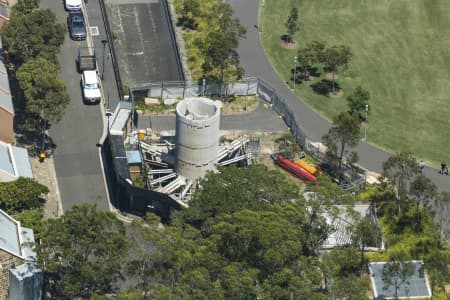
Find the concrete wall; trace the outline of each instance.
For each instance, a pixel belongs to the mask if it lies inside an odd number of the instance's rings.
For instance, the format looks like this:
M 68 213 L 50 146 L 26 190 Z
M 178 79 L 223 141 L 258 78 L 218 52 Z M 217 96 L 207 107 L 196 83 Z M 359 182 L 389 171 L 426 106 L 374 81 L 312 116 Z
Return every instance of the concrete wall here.
M 0 118 L 1 122 L 0 129 L 0 140 L 6 143 L 13 143 L 14 141 L 14 136 L 13 123 L 14 115 L 10 112 L 5 110 L 4 108 L 0 107 Z
M 210 99 L 198 97 L 199 98 L 187 98 L 178 104 L 176 110 L 176 172 L 189 179 L 195 179 L 204 176 L 207 171 L 214 170 L 217 162 L 217 157 L 220 134 L 220 108 Z

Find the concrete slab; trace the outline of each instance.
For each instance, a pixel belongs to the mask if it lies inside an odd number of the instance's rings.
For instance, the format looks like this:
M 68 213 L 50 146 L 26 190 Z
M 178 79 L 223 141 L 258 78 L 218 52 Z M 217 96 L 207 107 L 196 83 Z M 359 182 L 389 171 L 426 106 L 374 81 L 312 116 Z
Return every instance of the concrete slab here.
M 177 66 L 176 53 L 170 37 L 168 20 L 161 0 L 105 0 L 105 3 L 112 33 L 115 38 L 114 43 L 119 63 L 121 75 L 123 83 L 132 86 L 153 81 L 172 80 L 180 80 L 180 77 Z

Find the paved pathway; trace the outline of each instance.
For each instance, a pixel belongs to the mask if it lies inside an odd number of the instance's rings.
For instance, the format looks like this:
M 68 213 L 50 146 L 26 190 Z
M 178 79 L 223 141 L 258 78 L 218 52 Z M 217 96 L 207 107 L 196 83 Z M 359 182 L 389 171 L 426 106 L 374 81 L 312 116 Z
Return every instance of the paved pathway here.
M 311 140 L 320 141 L 323 134 L 327 132 L 331 124 L 315 112 L 300 100 L 293 93 L 290 89 L 280 78 L 269 62 L 264 52 L 256 25 L 258 24 L 258 0 L 227 0 L 235 11 L 235 16 L 239 18 L 241 23 L 247 30 L 247 38 L 241 41 L 238 50 L 240 56 L 241 64 L 246 71 L 246 76 L 256 76 L 263 79 L 271 84 L 275 88 L 278 95 L 285 99 L 305 130 L 306 134 Z M 377 172 L 381 172 L 382 168 L 382 162 L 388 159 L 390 154 L 368 143 L 361 142 L 355 150 L 358 152 L 360 159 L 360 164 L 367 169 Z M 443 176 L 439 175 L 436 169 L 426 167 L 425 174 L 438 186 L 439 190 L 445 190 L 450 191 L 450 176 Z

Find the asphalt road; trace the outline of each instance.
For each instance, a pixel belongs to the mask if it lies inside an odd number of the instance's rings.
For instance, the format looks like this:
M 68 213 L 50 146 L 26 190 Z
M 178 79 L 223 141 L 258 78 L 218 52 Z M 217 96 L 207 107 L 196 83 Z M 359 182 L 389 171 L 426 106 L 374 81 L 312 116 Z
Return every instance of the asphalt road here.
M 259 32 L 256 25 L 258 24 L 258 12 L 259 0 L 227 0 L 234 10 L 236 17 L 240 19 L 241 24 L 247 29 L 247 38 L 241 41 L 238 50 L 242 67 L 246 70 L 246 76 L 256 76 L 263 79 L 271 84 L 276 91 L 278 95 L 285 99 L 291 109 L 294 113 L 295 117 L 301 124 L 304 129 L 307 136 L 314 141 L 320 141 L 322 136 L 326 133 L 331 126 L 329 122 L 310 108 L 294 95 L 290 89 L 279 77 L 268 60 L 261 44 Z M 381 172 L 382 168 L 382 162 L 387 160 L 390 154 L 375 146 L 364 142 L 362 142 L 354 149 L 358 152 L 360 159 L 359 163 L 364 167 L 375 172 Z M 426 167 L 424 173 L 428 177 L 436 184 L 440 191 L 450 191 L 450 176 L 441 176 L 436 169 Z
M 80 75 L 76 70 L 77 47 L 85 47 L 87 42 L 74 42 L 67 35 L 58 58 L 60 65 L 60 78 L 65 82 L 67 91 L 70 97 L 71 101 L 66 110 L 65 116 L 59 123 L 53 124 L 50 130 L 50 135 L 53 139 L 56 146 L 54 153 L 54 161 L 63 208 L 64 212 L 75 205 L 83 202 L 96 203 L 99 209 L 109 210 L 98 150 L 96 146 L 102 133 L 103 127 L 99 105 L 83 105 L 80 84 Z M 59 22 L 66 24 L 66 14 L 62 1 L 41 0 L 40 6 L 52 10 L 56 15 Z

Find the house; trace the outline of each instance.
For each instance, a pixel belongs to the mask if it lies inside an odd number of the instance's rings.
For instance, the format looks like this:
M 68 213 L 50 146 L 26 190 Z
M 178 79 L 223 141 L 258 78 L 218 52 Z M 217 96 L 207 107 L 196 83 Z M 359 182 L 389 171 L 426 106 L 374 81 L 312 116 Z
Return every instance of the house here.
M 1 226 L 0 235 L 0 300 L 38 300 L 42 298 L 42 288 L 43 276 L 42 271 L 36 265 L 36 254 L 33 249 L 34 239 L 34 234 L 32 229 L 22 227 L 20 223 L 0 209 L 0 222 Z
M 14 132 L 13 128 L 14 114 L 14 109 L 11 95 L 7 70 L 3 62 L 0 59 L 0 118 L 1 122 L 0 127 L 0 141 L 8 143 L 14 143 Z
M 432 294 L 427 274 L 424 269 L 424 261 L 416 260 L 414 261 L 409 261 L 401 262 L 397 273 L 401 273 L 402 264 L 409 263 L 413 268 L 411 275 L 407 276 L 405 280 L 400 279 L 401 276 L 392 275 L 392 284 L 388 284 L 386 280 L 383 281 L 383 269 L 389 263 L 385 262 L 374 262 L 369 264 L 369 270 L 374 298 L 374 300 L 389 299 L 427 299 L 431 298 Z
M 344 205 L 335 205 L 334 207 L 337 213 L 333 214 L 329 213 L 324 213 L 323 216 L 326 220 L 327 224 L 332 228 L 332 231 L 324 242 L 322 248 L 326 250 L 339 246 L 344 246 L 352 243 L 352 239 L 351 234 L 348 229 L 357 219 L 368 218 L 375 228 L 378 228 L 378 224 L 375 213 L 370 205 L 354 205 L 352 208 Z M 369 251 L 375 251 L 384 248 L 383 242 L 380 235 L 376 243 L 365 248 Z
M 0 141 L 0 182 L 13 181 L 21 177 L 33 178 L 32 168 L 29 160 L 28 153 L 27 149 L 13 146 L 10 144 L 5 143 Z

